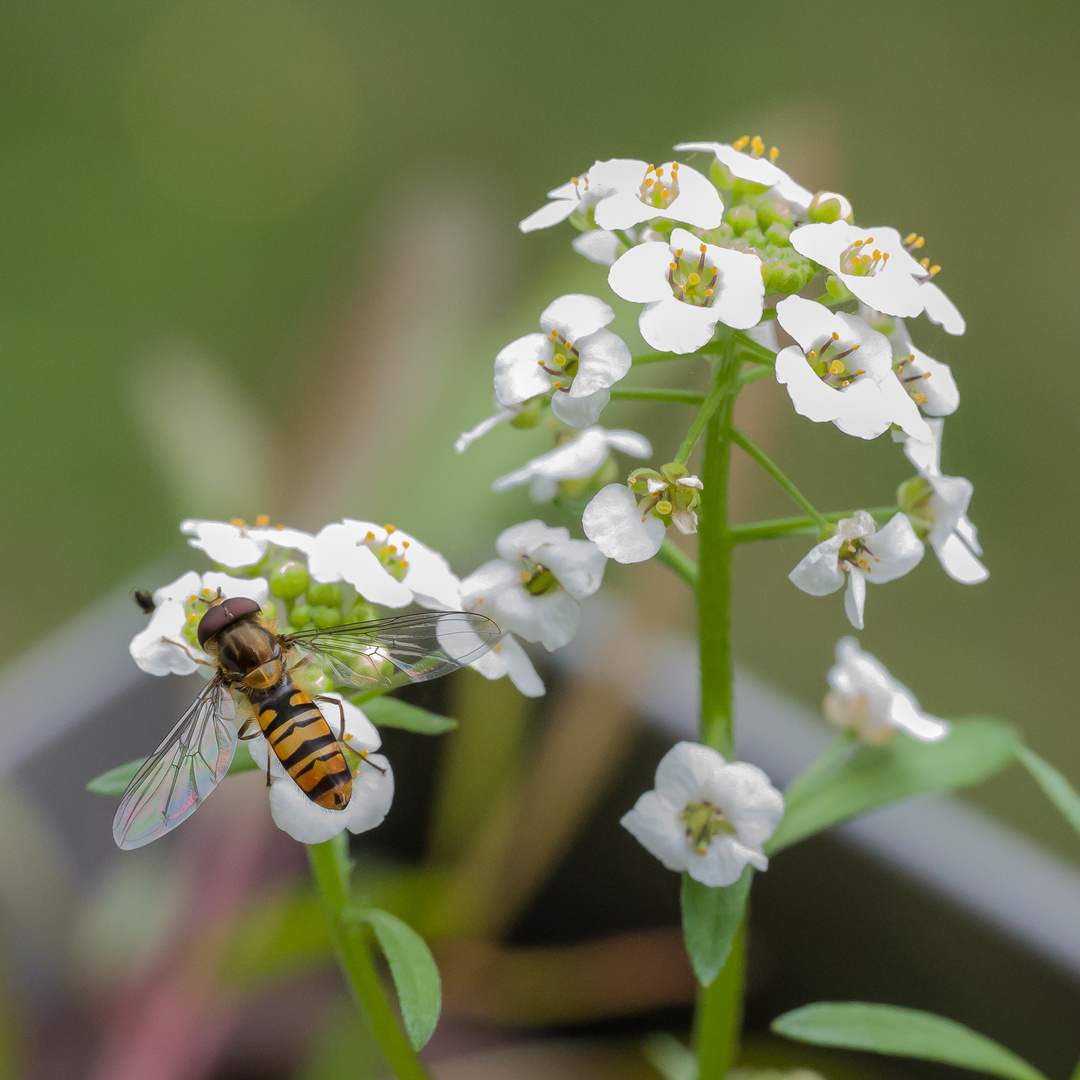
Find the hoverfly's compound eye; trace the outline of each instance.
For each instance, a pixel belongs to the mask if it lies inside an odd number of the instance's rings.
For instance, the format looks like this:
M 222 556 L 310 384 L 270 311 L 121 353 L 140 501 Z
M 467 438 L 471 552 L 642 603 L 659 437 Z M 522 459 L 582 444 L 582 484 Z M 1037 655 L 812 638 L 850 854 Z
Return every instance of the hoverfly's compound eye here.
M 257 601 L 244 597 L 228 598 L 211 606 L 199 622 L 197 633 L 199 645 L 203 648 L 208 640 L 239 619 L 258 613 L 261 609 Z

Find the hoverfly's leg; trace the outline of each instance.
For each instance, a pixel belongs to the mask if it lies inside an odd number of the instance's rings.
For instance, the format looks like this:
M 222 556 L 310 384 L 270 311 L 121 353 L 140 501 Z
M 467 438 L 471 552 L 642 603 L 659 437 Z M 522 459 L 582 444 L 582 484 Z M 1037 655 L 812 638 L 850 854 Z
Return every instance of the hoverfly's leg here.
M 266 782 L 266 786 L 267 788 L 271 787 L 272 782 L 270 769 L 271 763 L 271 749 L 268 745 L 267 750 L 267 759 Z
M 339 709 L 340 715 L 340 725 L 339 732 L 337 737 L 339 742 L 343 742 L 345 737 L 345 713 L 341 700 L 325 695 L 316 695 L 314 699 L 319 702 L 326 702 L 335 705 Z
M 163 636 L 160 640 L 164 643 L 178 647 L 195 663 L 203 666 L 216 667 L 217 665 L 209 661 L 196 657 L 185 644 Z
M 371 761 L 369 757 L 369 751 L 365 750 L 360 750 L 359 755 L 362 761 L 375 769 L 384 776 L 387 774 L 387 770 Z
M 246 719 L 238 730 L 238 739 L 248 741 L 257 737 L 261 732 L 256 718 L 252 716 Z M 248 732 L 248 728 L 255 724 L 256 730 Z

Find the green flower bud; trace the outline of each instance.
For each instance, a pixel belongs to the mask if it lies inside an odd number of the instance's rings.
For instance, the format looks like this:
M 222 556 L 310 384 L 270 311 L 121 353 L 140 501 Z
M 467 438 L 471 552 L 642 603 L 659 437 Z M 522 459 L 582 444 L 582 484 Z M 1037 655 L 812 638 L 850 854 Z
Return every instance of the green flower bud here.
M 797 268 L 783 261 L 774 261 L 763 265 L 766 294 L 780 293 L 787 295 L 792 295 L 800 291 L 805 283 L 802 275 Z
M 766 243 L 778 247 L 783 247 L 788 244 L 790 235 L 790 229 L 785 225 L 778 222 L 774 222 L 767 227 L 765 231 L 765 239 Z
M 276 604 L 272 601 L 266 600 L 261 605 L 261 609 L 262 613 L 267 619 L 276 621 L 278 614 L 278 609 Z
M 832 223 L 840 219 L 850 223 L 853 219 L 853 209 L 849 200 L 844 196 L 834 192 L 823 191 L 816 194 L 811 202 L 808 214 L 810 222 L 817 223 Z
M 310 575 L 305 565 L 295 561 L 286 561 L 271 573 L 269 584 L 271 593 L 285 600 L 293 600 L 305 592 L 310 583 Z
M 764 200 L 757 208 L 756 213 L 758 225 L 768 234 L 772 225 L 779 225 L 785 229 L 785 237 L 793 222 L 793 215 L 789 207 L 782 199 Z
M 318 605 L 310 608 L 311 622 L 320 629 L 326 629 L 342 624 L 342 614 L 339 606 Z
M 726 211 L 723 219 L 731 228 L 736 236 L 741 236 L 749 229 L 757 225 L 757 216 L 753 207 L 746 204 L 737 204 Z
M 841 301 L 845 301 L 852 298 L 852 295 L 845 285 L 840 279 L 833 275 L 829 275 L 825 283 L 827 292 L 836 299 Z
M 340 608 L 342 601 L 342 591 L 337 585 L 330 583 L 313 583 L 308 586 L 306 599 L 308 604 L 314 607 L 329 607 Z
M 348 623 L 373 621 L 378 619 L 378 614 L 374 608 L 362 600 L 357 600 L 344 615 L 344 621 Z
M 924 540 L 934 525 L 934 518 L 930 508 L 931 499 L 934 493 L 933 487 L 924 477 L 916 475 L 901 483 L 897 490 L 897 504 L 909 519 L 917 535 Z
M 312 623 L 311 610 L 307 605 L 296 605 L 292 610 L 290 617 L 290 621 L 293 626 L 299 628 L 303 628 L 308 626 Z

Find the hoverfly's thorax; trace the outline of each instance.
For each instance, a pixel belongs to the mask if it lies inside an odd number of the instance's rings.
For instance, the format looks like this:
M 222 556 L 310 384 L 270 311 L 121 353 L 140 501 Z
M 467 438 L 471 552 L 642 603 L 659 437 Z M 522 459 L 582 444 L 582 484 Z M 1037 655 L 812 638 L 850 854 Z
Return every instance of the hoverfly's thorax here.
M 246 672 L 244 676 L 244 682 L 247 687 L 256 690 L 267 690 L 277 685 L 282 679 L 284 675 L 284 667 L 280 658 L 276 657 Z
M 281 662 L 281 650 L 275 635 L 258 621 L 249 617 L 230 624 L 219 633 L 211 645 L 216 647 L 216 657 L 221 666 L 231 675 L 244 679 L 248 686 L 257 689 L 264 689 L 279 681 L 283 670 Z M 277 678 L 263 686 L 260 681 L 276 671 Z M 255 675 L 255 682 L 247 682 L 250 675 Z

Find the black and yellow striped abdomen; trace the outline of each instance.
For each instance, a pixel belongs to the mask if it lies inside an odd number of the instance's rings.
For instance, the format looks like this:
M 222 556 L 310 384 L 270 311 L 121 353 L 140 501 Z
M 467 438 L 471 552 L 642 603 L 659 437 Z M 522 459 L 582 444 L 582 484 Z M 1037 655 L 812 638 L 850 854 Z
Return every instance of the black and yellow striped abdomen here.
M 328 809 L 342 809 L 348 804 L 352 789 L 352 776 L 345 758 L 329 724 L 311 697 L 296 686 L 287 673 L 281 682 L 266 692 L 248 692 L 256 717 L 269 744 L 287 772 L 313 802 Z

